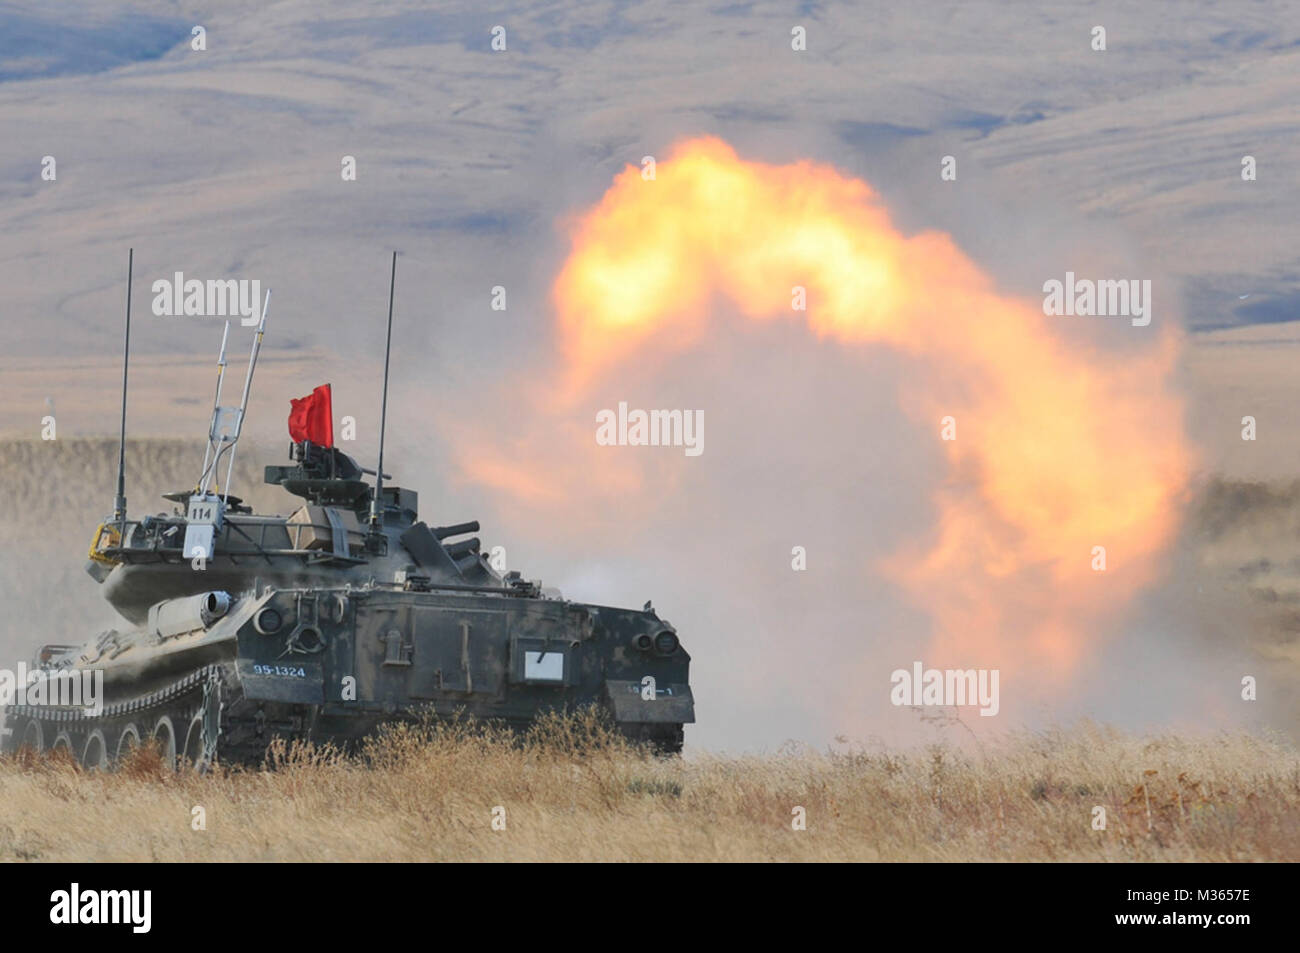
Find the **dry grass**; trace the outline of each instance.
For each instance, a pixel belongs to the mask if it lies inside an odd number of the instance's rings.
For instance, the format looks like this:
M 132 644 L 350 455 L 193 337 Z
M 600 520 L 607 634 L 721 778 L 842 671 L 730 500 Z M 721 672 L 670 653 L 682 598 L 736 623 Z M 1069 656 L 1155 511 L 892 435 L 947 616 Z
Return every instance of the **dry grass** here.
M 277 750 L 273 771 L 217 771 L 207 776 L 165 775 L 147 753 L 113 775 L 89 775 L 61 761 L 16 759 L 0 762 L 0 859 L 56 861 L 642 860 L 931 861 L 1294 861 L 1300 859 L 1300 758 L 1293 748 L 1245 736 L 1194 741 L 1169 737 L 1141 739 L 1094 727 L 1014 736 L 982 755 L 939 746 L 914 753 L 792 750 L 766 757 L 658 759 L 625 745 L 588 718 L 547 722 L 522 742 L 462 724 L 397 728 L 351 760 L 329 750 Z M 1090 827 L 1095 805 L 1107 808 L 1107 830 Z M 806 809 L 807 830 L 792 831 L 792 808 Z M 207 830 L 191 830 L 193 807 L 205 809 Z M 505 808 L 506 830 L 492 829 L 493 807 Z
M 284 752 L 275 772 L 220 772 L 203 778 L 166 776 L 145 758 L 113 776 L 85 775 L 68 763 L 0 760 L 0 860 L 1293 860 L 1300 860 L 1300 758 L 1292 747 L 1247 737 L 1141 739 L 1095 728 L 1014 736 L 983 754 L 950 746 L 914 752 L 841 750 L 736 758 L 692 754 L 683 760 L 658 761 L 602 736 L 595 725 L 548 725 L 524 744 L 458 727 L 398 731 L 372 748 L 368 764 L 320 751 Z M 0 518 L 21 546 L 0 557 L 0 644 L 11 666 L 41 641 L 79 642 L 113 618 L 81 568 L 91 530 L 111 502 L 117 443 L 109 438 L 50 442 L 0 440 Z M 1209 487 L 1196 521 L 1199 556 L 1238 584 L 1244 579 L 1265 615 L 1252 629 L 1231 613 L 1224 630 L 1249 635 L 1274 649 L 1276 694 L 1294 698 L 1294 619 L 1300 600 L 1293 542 L 1300 511 L 1300 485 L 1263 489 L 1226 483 Z M 203 451 L 199 442 L 144 438 L 127 445 L 132 514 L 170 508 L 156 494 L 192 484 Z M 271 512 L 293 507 L 281 490 L 263 487 L 251 451 L 240 458 L 236 487 Z M 205 807 L 207 831 L 190 830 L 192 807 Z M 1108 830 L 1091 830 L 1092 808 L 1106 807 Z M 807 831 L 791 831 L 791 809 L 806 808 Z M 492 830 L 492 807 L 505 807 L 507 830 Z

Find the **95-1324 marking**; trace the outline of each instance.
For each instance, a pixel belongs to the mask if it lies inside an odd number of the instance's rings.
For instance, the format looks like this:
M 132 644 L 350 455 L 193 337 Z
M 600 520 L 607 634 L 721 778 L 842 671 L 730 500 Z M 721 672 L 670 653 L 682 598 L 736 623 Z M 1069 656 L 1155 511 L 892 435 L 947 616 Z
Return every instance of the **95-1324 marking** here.
M 253 674 L 268 676 L 275 676 L 299 678 L 306 678 L 305 668 L 300 667 L 265 664 L 253 664 Z

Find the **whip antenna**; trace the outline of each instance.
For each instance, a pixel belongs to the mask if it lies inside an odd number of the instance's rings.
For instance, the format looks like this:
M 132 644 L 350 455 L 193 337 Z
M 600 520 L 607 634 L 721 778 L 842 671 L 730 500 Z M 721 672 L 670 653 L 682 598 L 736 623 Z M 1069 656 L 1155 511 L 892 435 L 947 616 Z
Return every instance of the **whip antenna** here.
M 269 288 L 265 296 L 261 317 L 250 352 L 249 362 L 240 404 L 235 420 L 234 432 L 230 439 L 230 447 L 224 498 L 228 498 L 234 463 L 236 446 L 242 431 L 255 367 L 263 337 L 271 293 Z
M 209 432 L 209 438 L 197 491 L 201 496 L 207 493 L 211 478 L 225 441 L 222 438 L 222 427 L 224 423 L 220 404 L 226 364 L 226 351 L 230 322 L 226 320 L 217 365 L 217 381 Z
M 133 271 L 133 247 L 129 250 L 128 267 L 128 283 L 126 301 L 126 319 L 123 356 L 120 435 L 116 493 L 114 506 L 113 521 L 119 523 L 119 533 L 124 532 L 126 513 L 126 504 L 124 478 L 124 464 L 125 446 L 129 349 L 131 310 L 131 294 Z
M 384 471 L 383 470 L 383 457 L 386 422 L 386 409 L 389 374 L 389 364 L 391 349 L 391 338 L 395 284 L 395 274 L 397 255 L 396 249 L 392 257 L 392 265 L 390 279 L 390 289 L 385 357 L 378 461 L 375 490 L 370 509 L 370 535 L 377 535 L 381 534 L 380 523 Z

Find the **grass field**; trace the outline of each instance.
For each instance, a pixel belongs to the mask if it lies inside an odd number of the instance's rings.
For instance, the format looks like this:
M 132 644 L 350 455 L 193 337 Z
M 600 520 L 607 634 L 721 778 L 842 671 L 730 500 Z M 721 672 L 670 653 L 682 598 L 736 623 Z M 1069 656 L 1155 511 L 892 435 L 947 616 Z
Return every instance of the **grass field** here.
M 787 751 L 760 757 L 703 756 L 661 760 L 630 748 L 584 717 L 548 722 L 521 743 L 467 726 L 406 726 L 376 741 L 361 760 L 319 750 L 276 751 L 274 771 L 217 770 L 205 776 L 166 774 L 154 754 L 144 751 L 115 774 L 86 774 L 65 761 L 21 757 L 0 762 L 0 859 L 38 861 L 599 861 L 1300 861 L 1300 755 L 1291 747 L 1247 737 L 1141 739 L 1086 725 L 1069 731 L 1016 735 L 980 753 L 940 746 L 909 753 L 859 750 Z M 1106 830 L 1093 830 L 1095 808 L 1105 808 Z M 801 807 L 807 829 L 793 829 Z M 195 830 L 198 807 L 207 829 Z
M 664 761 L 641 755 L 586 724 L 551 725 L 524 744 L 459 728 L 408 729 L 377 742 L 364 763 L 321 751 L 285 753 L 273 772 L 218 771 L 206 777 L 169 776 L 146 757 L 109 776 L 88 775 L 59 760 L 0 760 L 0 860 L 1024 860 L 1065 861 L 1300 860 L 1300 756 L 1291 740 L 1266 741 L 1256 734 L 1135 736 L 1089 725 L 1053 733 L 1018 733 L 980 750 L 963 733 L 951 746 L 913 749 L 783 749 L 769 756 L 729 757 L 688 748 L 686 758 Z M 0 554 L 0 639 L 12 665 L 43 641 L 79 641 L 113 618 L 81 566 L 91 531 L 111 496 L 117 449 L 113 439 L 62 440 L 49 444 L 30 440 L 0 441 L 4 459 L 0 518 L 23 544 Z M 1294 558 L 1295 531 L 1300 524 L 1300 484 L 1213 482 L 1194 511 L 1188 535 L 1195 563 L 1214 571 L 1207 592 L 1239 593 L 1252 612 L 1247 625 L 1225 608 L 1225 632 L 1259 649 L 1251 669 L 1269 684 L 1280 724 L 1295 724 L 1296 614 L 1300 609 L 1300 566 Z M 186 486 L 202 454 L 189 442 L 161 438 L 130 441 L 127 464 L 140 483 L 130 491 L 135 513 L 161 509 L 158 493 Z M 284 511 L 286 501 L 260 485 L 252 452 L 241 458 L 239 481 L 260 508 Z M 207 830 L 192 830 L 193 808 L 203 807 Z M 1106 809 L 1106 830 L 1091 827 L 1097 806 Z M 802 807 L 807 829 L 792 830 L 793 810 Z M 492 828 L 494 807 L 504 808 L 505 830 Z

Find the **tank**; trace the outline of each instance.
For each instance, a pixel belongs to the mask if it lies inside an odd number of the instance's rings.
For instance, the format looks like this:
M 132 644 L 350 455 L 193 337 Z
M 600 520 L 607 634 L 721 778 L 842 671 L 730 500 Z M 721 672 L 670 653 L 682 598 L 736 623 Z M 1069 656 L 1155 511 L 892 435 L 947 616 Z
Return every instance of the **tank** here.
M 265 466 L 265 481 L 286 491 L 289 516 L 256 514 L 228 491 L 215 491 L 211 476 L 236 443 L 265 319 L 264 309 L 238 413 L 219 407 L 224 341 L 204 472 L 196 489 L 166 495 L 177 506 L 172 514 L 127 519 L 119 471 L 119 510 L 94 532 L 86 569 L 124 622 L 78 645 L 44 644 L 6 707 L 4 749 L 62 750 L 89 769 L 109 768 L 140 744 L 156 743 L 167 765 L 202 769 L 216 761 L 258 765 L 275 738 L 352 746 L 386 722 L 419 717 L 470 717 L 521 729 L 546 713 L 598 705 L 624 735 L 666 754 L 681 751 L 685 724 L 695 721 L 687 654 L 674 627 L 650 606 L 628 609 L 571 601 L 514 571 L 502 573 L 480 543 L 478 521 L 431 525 L 420 518 L 416 491 L 384 483 L 383 465 L 368 471 L 318 433 L 290 444 L 289 464 Z

